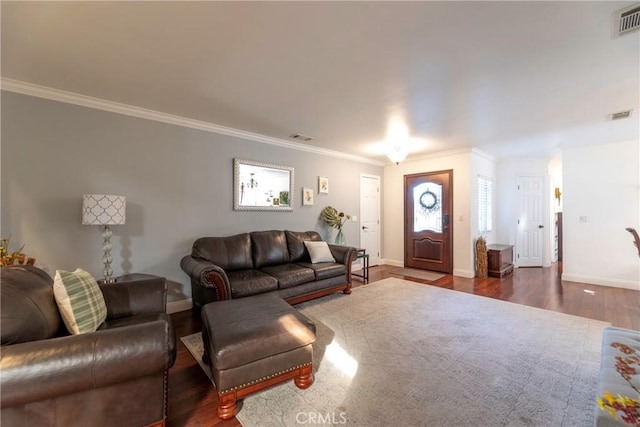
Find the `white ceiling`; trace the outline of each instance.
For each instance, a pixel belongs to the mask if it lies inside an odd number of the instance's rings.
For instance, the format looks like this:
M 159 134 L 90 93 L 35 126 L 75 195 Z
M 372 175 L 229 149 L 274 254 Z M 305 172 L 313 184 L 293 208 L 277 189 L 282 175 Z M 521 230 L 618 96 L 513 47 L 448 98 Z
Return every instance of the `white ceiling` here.
M 409 150 L 416 155 L 474 146 L 496 157 L 550 157 L 561 147 L 639 139 L 640 32 L 615 37 L 612 26 L 614 12 L 635 2 L 150 2 L 1 2 L 2 77 L 163 112 L 285 140 L 294 132 L 314 136 L 311 145 L 376 160 L 384 160 L 384 145 L 391 120 L 404 121 L 411 138 Z M 635 109 L 631 119 L 611 122 L 607 115 L 625 109 Z

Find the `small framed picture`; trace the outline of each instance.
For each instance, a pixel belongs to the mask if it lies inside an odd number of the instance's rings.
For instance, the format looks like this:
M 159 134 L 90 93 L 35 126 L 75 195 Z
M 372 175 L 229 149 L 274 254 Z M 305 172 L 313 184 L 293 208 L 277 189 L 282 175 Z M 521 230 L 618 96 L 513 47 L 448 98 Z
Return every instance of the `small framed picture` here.
M 313 196 L 314 194 L 313 189 L 309 188 L 303 188 L 302 190 L 302 194 L 303 206 L 313 206 Z
M 329 193 L 329 182 L 328 178 L 324 177 L 318 177 L 318 184 L 319 188 L 318 192 L 322 194 L 322 193 L 327 194 Z

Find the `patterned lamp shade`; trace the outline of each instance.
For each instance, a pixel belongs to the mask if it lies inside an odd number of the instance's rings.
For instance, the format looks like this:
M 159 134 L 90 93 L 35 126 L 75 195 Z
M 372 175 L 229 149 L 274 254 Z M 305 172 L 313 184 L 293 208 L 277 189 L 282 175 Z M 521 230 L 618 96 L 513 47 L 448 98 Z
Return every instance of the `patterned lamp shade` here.
M 82 224 L 87 225 L 120 225 L 125 224 L 126 197 L 122 196 L 112 195 L 90 194 L 83 196 L 83 211 Z

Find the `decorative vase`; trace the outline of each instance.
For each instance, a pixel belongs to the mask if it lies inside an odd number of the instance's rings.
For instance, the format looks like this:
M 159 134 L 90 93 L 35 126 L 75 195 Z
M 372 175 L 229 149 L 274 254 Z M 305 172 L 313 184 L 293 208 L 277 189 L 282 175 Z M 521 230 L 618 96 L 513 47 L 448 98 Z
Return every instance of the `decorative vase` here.
M 339 229 L 335 239 L 335 244 L 340 245 L 346 245 L 346 240 L 343 233 L 341 228 Z
M 484 237 L 480 236 L 476 241 L 476 268 L 477 278 L 484 279 L 488 278 L 488 263 L 487 246 L 486 241 Z

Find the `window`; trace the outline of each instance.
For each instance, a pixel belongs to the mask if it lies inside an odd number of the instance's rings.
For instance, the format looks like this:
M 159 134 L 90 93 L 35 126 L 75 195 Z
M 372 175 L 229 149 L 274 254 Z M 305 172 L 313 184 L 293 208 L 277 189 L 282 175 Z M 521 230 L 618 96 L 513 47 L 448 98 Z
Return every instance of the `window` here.
M 414 211 L 414 232 L 419 232 L 427 230 L 442 234 L 443 223 L 442 225 L 442 206 L 441 208 L 443 185 L 431 182 L 426 182 L 418 185 L 413 188 Z
M 484 233 L 492 231 L 492 183 L 490 179 L 485 177 L 479 176 L 478 181 L 479 219 L 479 232 Z

